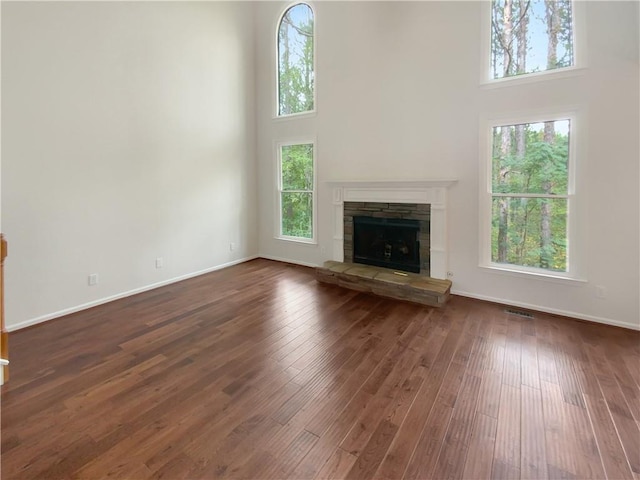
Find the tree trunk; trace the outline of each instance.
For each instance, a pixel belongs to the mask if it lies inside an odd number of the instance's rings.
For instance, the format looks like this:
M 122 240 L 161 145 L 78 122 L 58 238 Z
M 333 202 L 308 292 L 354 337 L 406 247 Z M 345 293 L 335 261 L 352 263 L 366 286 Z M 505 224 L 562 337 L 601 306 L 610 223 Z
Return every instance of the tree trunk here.
M 504 59 L 503 76 L 505 77 L 510 76 L 513 72 L 513 0 L 505 0 L 505 4 L 503 12 L 503 27 L 504 25 L 502 42 L 504 50 Z
M 527 0 L 518 0 L 519 12 L 519 19 L 518 28 L 516 29 L 517 51 L 516 74 L 526 73 L 527 36 L 529 17 Z M 524 125 L 517 125 L 515 133 L 516 145 L 516 154 L 519 159 L 523 159 L 526 153 L 525 148 L 525 130 Z
M 541 199 L 540 213 L 541 217 L 540 262 L 541 268 L 548 269 L 552 263 L 553 259 L 553 249 L 551 241 L 551 207 L 549 199 Z M 557 51 L 559 24 L 559 17 L 555 0 L 545 0 L 545 9 L 548 38 L 547 67 L 549 70 L 555 68 L 557 63 Z M 554 122 L 544 122 L 544 142 L 550 145 L 555 144 L 555 135 Z M 551 193 L 552 186 L 548 174 L 542 184 L 542 193 L 547 194 Z
M 503 197 L 499 197 L 498 202 L 498 257 L 497 261 L 505 264 L 508 260 L 508 216 L 509 212 L 508 203 L 508 198 Z M 502 160 L 498 179 L 499 185 L 506 183 L 506 177 L 508 174 L 508 169 L 505 160 L 511 153 L 511 129 L 507 125 L 501 128 L 501 148 L 500 155 Z
M 524 210 L 523 229 L 521 241 L 521 247 L 519 253 L 519 264 L 523 265 L 525 261 L 524 254 L 526 250 L 526 245 L 528 237 L 528 223 L 529 215 L 531 211 L 531 207 L 529 205 L 528 199 L 524 198 L 522 201 L 524 205 Z
M 517 51 L 517 58 L 516 73 L 521 74 L 526 72 L 527 37 L 529 19 L 528 0 L 518 0 L 519 14 L 519 19 L 518 28 L 516 29 Z
M 543 198 L 541 201 L 541 240 L 540 267 L 547 269 L 552 264 L 553 254 L 553 249 L 551 241 L 551 207 L 549 199 Z M 544 127 L 544 142 L 550 145 L 555 144 L 555 135 L 554 122 L 545 122 Z M 547 174 L 547 179 L 542 184 L 542 192 L 545 194 L 550 194 L 552 189 L 552 185 Z
M 512 5 L 512 0 L 505 0 L 505 4 L 503 14 L 503 27 L 502 44 L 504 48 L 504 55 L 503 76 L 506 77 L 510 75 L 512 71 L 513 18 Z M 497 261 L 505 264 L 508 260 L 508 198 L 503 197 L 499 197 L 498 202 L 498 256 Z M 499 184 L 505 184 L 508 171 L 505 160 L 511 153 L 511 135 L 510 128 L 506 126 L 501 128 L 501 158 L 502 160 L 498 180 Z
M 289 80 L 290 62 L 290 55 L 288 29 L 288 11 L 280 26 L 280 44 L 284 46 L 284 50 L 282 53 L 279 77 L 280 82 L 279 87 L 279 98 L 280 104 L 279 109 L 281 115 L 290 113 L 289 108 L 291 103 L 287 93 L 291 92 L 289 87 L 281 84 Z
M 545 11 L 547 27 L 548 40 L 547 63 L 547 69 L 553 69 L 557 67 L 557 57 L 558 35 L 560 28 L 560 22 L 558 6 L 555 0 L 545 0 Z

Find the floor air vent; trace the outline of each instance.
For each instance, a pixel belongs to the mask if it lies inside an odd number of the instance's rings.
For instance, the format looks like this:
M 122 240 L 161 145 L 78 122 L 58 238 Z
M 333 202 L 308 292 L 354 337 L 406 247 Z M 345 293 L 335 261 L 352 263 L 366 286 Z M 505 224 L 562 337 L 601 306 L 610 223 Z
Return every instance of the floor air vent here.
M 515 315 L 527 318 L 534 318 L 534 315 L 528 312 L 519 310 L 511 309 L 505 309 L 505 312 L 509 314 Z

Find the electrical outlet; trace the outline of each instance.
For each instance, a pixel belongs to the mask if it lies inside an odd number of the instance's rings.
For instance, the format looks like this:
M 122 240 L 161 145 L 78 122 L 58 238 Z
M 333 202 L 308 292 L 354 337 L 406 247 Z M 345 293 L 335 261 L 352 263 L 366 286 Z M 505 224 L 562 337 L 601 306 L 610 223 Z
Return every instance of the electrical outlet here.
M 155 265 L 157 269 L 163 268 L 164 264 L 163 258 L 161 257 L 157 257 L 155 261 Z
M 447 278 L 453 278 L 454 274 L 452 271 L 447 271 L 446 274 Z
M 606 298 L 607 294 L 607 290 L 605 286 L 599 285 L 597 285 L 596 288 L 596 297 L 599 298 L 603 299 Z
M 89 286 L 93 286 L 98 284 L 98 274 L 96 273 L 94 274 L 90 274 L 88 277 L 88 284 Z
M 231 242 L 229 245 L 229 247 L 230 251 L 234 251 L 235 249 L 235 243 Z

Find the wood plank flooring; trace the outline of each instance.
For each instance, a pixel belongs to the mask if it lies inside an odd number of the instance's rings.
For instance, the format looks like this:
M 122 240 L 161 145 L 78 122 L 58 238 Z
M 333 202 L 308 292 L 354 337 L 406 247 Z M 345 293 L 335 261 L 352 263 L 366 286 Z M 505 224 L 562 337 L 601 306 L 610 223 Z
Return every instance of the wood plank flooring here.
M 2 388 L 1 466 L 3 479 L 194 478 L 395 479 L 466 478 L 579 478 L 640 480 L 640 333 L 537 313 L 531 319 L 506 313 L 505 307 L 455 296 L 441 309 L 384 299 L 316 282 L 312 269 L 259 259 L 108 304 L 10 334 L 12 380 Z

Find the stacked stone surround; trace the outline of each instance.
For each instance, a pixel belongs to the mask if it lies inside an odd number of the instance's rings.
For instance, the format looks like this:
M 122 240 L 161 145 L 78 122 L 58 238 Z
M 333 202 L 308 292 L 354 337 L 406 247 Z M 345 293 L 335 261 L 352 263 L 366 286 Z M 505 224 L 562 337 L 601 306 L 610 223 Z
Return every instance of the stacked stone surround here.
M 366 202 L 344 202 L 343 208 L 344 228 L 344 262 L 353 263 L 353 216 L 367 216 L 379 218 L 393 218 L 419 220 L 419 225 L 420 258 L 421 268 L 420 273 L 427 276 L 430 276 L 430 204 L 390 203 Z

